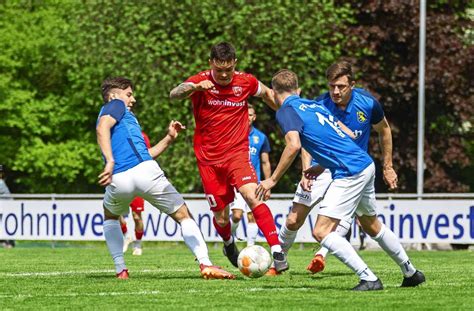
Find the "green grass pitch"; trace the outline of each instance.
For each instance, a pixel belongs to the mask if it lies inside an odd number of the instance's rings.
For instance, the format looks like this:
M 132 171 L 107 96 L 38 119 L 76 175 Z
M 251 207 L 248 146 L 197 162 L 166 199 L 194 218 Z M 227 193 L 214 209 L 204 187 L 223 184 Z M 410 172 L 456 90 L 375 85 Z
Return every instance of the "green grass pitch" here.
M 437 252 L 431 251 L 409 252 L 413 263 L 426 274 L 427 283 L 417 288 L 399 288 L 402 278 L 399 268 L 382 251 L 364 251 L 360 253 L 384 284 L 385 290 L 377 292 L 351 292 L 350 288 L 357 284 L 357 277 L 336 259 L 330 255 L 324 272 L 316 275 L 309 275 L 305 269 L 312 256 L 311 247 L 291 250 L 289 260 L 291 267 L 284 275 L 277 277 L 263 277 L 259 279 L 248 279 L 231 266 L 221 252 L 221 244 L 209 243 L 211 260 L 238 275 L 236 280 L 205 280 L 200 278 L 198 266 L 191 254 L 182 243 L 144 243 L 144 254 L 140 258 L 127 253 L 126 258 L 131 278 L 127 280 L 115 280 L 112 262 L 104 243 L 75 244 L 71 243 L 55 248 L 34 246 L 24 242 L 14 249 L 0 249 L 0 310 L 17 309 L 99 309 L 106 310 L 141 309 L 176 310 L 209 310 L 213 309 L 228 310 L 315 310 L 319 307 L 325 307 L 321 310 L 344 309 L 371 309 L 375 310 L 398 309 L 461 309 L 474 310 L 474 253 L 470 251 Z

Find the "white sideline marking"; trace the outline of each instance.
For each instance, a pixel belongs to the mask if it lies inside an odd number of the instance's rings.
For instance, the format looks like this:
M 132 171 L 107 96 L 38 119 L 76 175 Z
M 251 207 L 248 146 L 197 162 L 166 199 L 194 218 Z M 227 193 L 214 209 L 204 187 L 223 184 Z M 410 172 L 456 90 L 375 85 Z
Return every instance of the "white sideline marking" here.
M 108 292 L 86 293 L 74 293 L 52 294 L 37 295 L 25 294 L 12 295 L 4 294 L 0 294 L 0 298 L 23 298 L 46 297 L 66 297 L 97 296 L 126 296 L 133 295 L 131 296 L 146 295 L 156 295 L 160 293 L 160 291 L 154 290 L 155 291 L 150 291 L 128 292 Z
M 39 272 L 22 272 L 16 273 L 0 272 L 0 276 L 9 277 L 16 277 L 47 276 L 54 276 L 77 275 L 94 274 L 111 273 L 115 273 L 115 270 L 111 269 L 105 269 L 103 270 L 94 270 L 72 271 L 61 271 Z M 198 267 L 194 269 L 188 268 L 190 269 L 155 269 L 133 270 L 129 273 L 136 274 L 150 273 L 169 272 L 180 272 L 199 271 Z
M 47 297 L 83 297 L 100 296 L 104 297 L 111 296 L 142 296 L 157 295 L 163 293 L 157 289 L 152 291 L 124 292 L 106 292 L 84 293 L 69 293 L 47 294 L 42 295 L 22 294 L 18 294 L 14 295 L 10 294 L 0 294 L 0 298 L 24 298 Z M 306 287 L 296 288 L 290 287 L 274 288 L 255 287 L 251 288 L 242 288 L 232 289 L 232 291 L 237 292 L 255 292 L 288 291 L 309 291 L 314 290 L 314 288 Z M 184 293 L 194 294 L 199 293 L 210 293 L 209 289 L 190 289 L 186 291 L 181 291 Z M 216 290 L 212 290 L 213 293 L 228 292 L 228 289 L 218 289 Z

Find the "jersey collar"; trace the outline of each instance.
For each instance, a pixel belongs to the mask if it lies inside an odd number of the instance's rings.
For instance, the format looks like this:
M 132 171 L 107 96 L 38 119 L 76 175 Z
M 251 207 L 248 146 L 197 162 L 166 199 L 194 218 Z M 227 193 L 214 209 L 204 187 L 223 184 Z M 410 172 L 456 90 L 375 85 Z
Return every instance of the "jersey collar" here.
M 354 98 L 354 90 L 352 90 L 351 93 L 351 97 L 345 109 L 346 110 L 341 110 L 334 102 L 330 97 L 328 91 L 329 100 L 332 106 L 334 107 L 335 111 L 335 112 L 340 113 L 350 114 L 352 109 Z
M 292 101 L 300 98 L 300 96 L 296 95 L 292 95 L 288 97 L 284 100 L 284 101 L 282 105 L 282 107 L 285 105 L 290 104 L 288 103 Z

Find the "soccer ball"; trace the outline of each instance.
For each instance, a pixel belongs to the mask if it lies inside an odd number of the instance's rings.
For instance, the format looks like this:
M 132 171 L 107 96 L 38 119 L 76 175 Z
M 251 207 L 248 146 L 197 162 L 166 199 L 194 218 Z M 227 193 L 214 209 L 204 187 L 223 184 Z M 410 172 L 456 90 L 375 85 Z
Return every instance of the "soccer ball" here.
M 261 246 L 257 245 L 253 245 L 247 247 L 240 251 L 238 258 L 238 267 L 242 274 L 248 277 L 253 278 L 257 278 L 263 276 L 268 270 L 272 262 L 270 255 L 266 249 Z

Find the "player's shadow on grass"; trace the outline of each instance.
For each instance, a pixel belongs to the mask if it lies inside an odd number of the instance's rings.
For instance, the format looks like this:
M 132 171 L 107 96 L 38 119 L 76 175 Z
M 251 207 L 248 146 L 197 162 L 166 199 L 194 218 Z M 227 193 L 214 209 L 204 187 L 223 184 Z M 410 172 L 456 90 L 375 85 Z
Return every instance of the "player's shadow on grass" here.
M 331 277 L 344 276 L 353 275 L 353 273 L 349 271 L 347 272 L 326 272 L 322 273 L 312 274 L 306 271 L 300 271 L 298 272 L 290 272 L 290 275 L 295 276 L 306 276 L 312 278 L 324 278 Z

